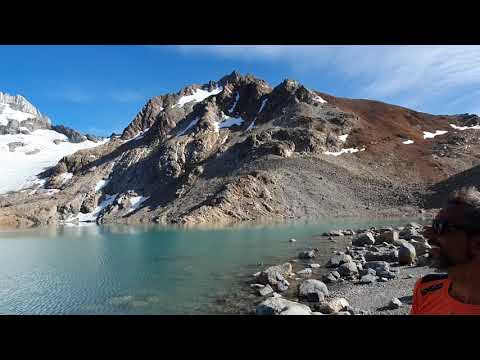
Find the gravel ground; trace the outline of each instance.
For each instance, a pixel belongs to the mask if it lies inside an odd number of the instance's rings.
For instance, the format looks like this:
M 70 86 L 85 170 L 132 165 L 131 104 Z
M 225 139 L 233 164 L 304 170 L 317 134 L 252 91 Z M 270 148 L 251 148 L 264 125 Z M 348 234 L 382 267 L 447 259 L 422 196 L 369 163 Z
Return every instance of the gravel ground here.
M 405 315 L 409 313 L 411 308 L 411 298 L 415 283 L 418 279 L 429 273 L 435 272 L 435 270 L 428 267 L 406 266 L 398 267 L 398 278 L 387 282 L 378 282 L 371 284 L 354 284 L 347 282 L 338 285 L 328 286 L 332 297 L 343 297 L 347 299 L 352 307 L 368 311 L 370 314 L 379 315 Z M 398 298 L 405 304 L 401 308 L 394 310 L 390 310 L 382 309 L 394 298 Z M 410 279 L 408 275 L 414 276 Z

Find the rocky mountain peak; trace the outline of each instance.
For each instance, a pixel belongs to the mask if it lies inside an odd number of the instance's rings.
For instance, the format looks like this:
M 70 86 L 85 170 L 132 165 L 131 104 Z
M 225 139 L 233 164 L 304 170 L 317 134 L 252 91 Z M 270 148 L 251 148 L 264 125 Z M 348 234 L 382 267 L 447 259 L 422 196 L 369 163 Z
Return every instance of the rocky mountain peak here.
M 34 106 L 26 99 L 20 95 L 11 95 L 7 93 L 0 92 L 0 104 L 5 104 L 9 105 L 11 109 L 29 114 L 34 115 L 34 117 L 48 119 L 48 118 L 42 115 L 38 109 Z

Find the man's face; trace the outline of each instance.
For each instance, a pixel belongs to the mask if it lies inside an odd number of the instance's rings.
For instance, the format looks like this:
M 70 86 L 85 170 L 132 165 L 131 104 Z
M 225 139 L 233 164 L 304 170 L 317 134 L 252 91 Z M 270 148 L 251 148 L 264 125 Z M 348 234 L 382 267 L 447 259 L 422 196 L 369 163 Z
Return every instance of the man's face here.
M 472 237 L 467 235 L 464 230 L 448 228 L 448 226 L 442 234 L 431 234 L 429 242 L 433 245 L 439 246 L 437 249 L 432 249 L 432 255 L 438 260 L 440 268 L 448 268 L 450 267 L 468 263 L 472 260 L 471 243 Z M 461 209 L 457 208 L 453 208 L 446 210 L 442 210 L 437 216 L 437 220 L 446 220 L 449 225 L 461 225 L 464 220 Z

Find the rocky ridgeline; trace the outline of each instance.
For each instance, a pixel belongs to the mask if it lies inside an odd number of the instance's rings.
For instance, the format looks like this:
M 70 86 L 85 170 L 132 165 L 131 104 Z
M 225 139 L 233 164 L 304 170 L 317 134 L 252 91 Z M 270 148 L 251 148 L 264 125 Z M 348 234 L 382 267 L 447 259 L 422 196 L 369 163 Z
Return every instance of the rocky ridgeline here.
M 354 308 L 350 306 L 348 299 L 330 296 L 329 286 L 347 283 L 364 286 L 377 282 L 393 282 L 398 278 L 399 270 L 403 267 L 418 266 L 422 267 L 433 266 L 429 254 L 431 247 L 422 234 L 422 226 L 416 223 L 411 223 L 406 226 L 394 229 L 390 227 L 353 230 L 337 230 L 322 234 L 325 240 L 340 236 L 351 236 L 351 244 L 344 252 L 336 251 L 326 264 L 322 265 L 315 263 L 315 259 L 318 253 L 318 249 L 303 251 L 298 255 L 298 259 L 279 265 L 269 267 L 262 271 L 254 274 L 254 279 L 249 286 L 263 299 L 256 307 L 254 312 L 258 315 L 322 315 L 326 314 L 343 315 L 353 315 L 368 314 L 368 311 Z M 393 298 L 389 303 L 385 304 L 384 309 L 397 309 L 405 305 L 397 298 Z
M 225 225 L 244 222 L 351 216 L 395 217 L 417 213 L 419 208 L 436 209 L 439 205 L 428 186 L 446 177 L 470 168 L 478 162 L 475 129 L 445 135 L 447 143 L 441 143 L 440 136 L 425 141 L 422 131 L 444 129 L 451 122 L 461 126 L 475 123 L 476 118 L 454 116 L 446 117 L 429 115 L 378 102 L 338 98 L 309 89 L 296 81 L 287 79 L 274 87 L 253 76 L 233 72 L 217 81 L 184 87 L 181 91 L 151 98 L 125 129 L 120 137 L 114 136 L 104 145 L 63 157 L 57 165 L 40 174 L 42 186 L 37 186 L 25 194 L 14 193 L 0 199 L 0 223 L 14 224 L 18 227 L 61 223 L 85 219 L 99 223 L 154 223 L 186 225 Z M 64 134 L 74 143 L 89 137 L 67 128 L 59 126 L 54 129 Z M 7 131 L 29 131 L 13 121 Z M 415 137 L 415 144 L 404 145 L 401 140 Z M 440 152 L 445 152 L 438 172 L 438 159 Z M 20 144 L 13 143 L 8 146 L 14 151 Z

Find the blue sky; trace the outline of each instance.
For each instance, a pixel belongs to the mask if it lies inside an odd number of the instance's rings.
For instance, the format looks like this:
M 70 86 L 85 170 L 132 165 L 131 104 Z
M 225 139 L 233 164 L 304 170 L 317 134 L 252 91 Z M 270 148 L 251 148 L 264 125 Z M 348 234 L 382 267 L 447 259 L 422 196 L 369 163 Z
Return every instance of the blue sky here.
M 286 78 L 296 79 L 309 88 L 343 97 L 376 99 L 435 114 L 480 113 L 480 46 L 243 46 L 79 46 L 0 46 L 0 91 L 23 95 L 56 123 L 61 123 L 81 131 L 104 135 L 123 130 L 150 97 L 180 90 L 185 85 L 216 80 L 234 70 L 254 75 L 276 85 Z

